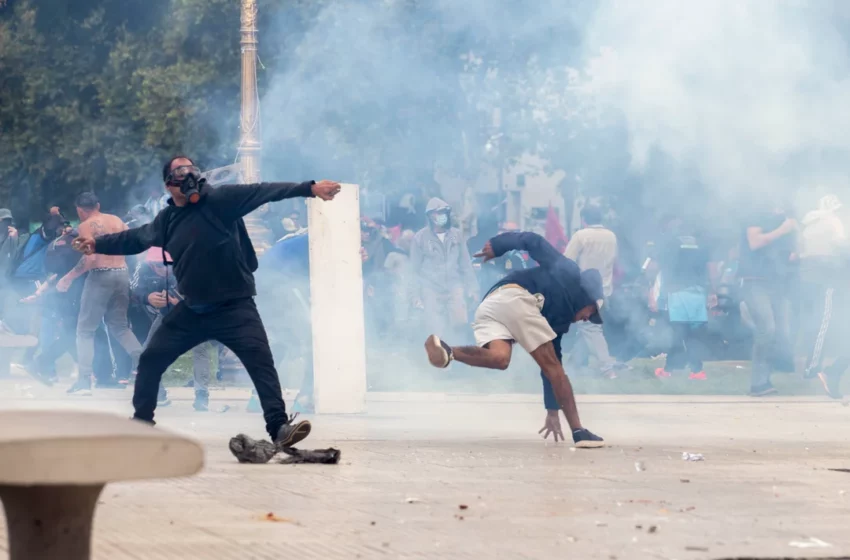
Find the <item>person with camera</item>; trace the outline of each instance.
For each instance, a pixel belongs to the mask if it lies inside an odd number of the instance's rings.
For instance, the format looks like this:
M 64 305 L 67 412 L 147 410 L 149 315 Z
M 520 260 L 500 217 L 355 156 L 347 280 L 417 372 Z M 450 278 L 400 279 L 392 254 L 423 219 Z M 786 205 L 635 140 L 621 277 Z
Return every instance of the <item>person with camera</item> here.
M 200 171 L 188 157 L 176 156 L 163 166 L 163 180 L 171 197 L 166 208 L 149 224 L 119 233 L 99 237 L 79 236 L 74 246 L 85 254 L 127 255 L 140 253 L 155 246 L 170 254 L 179 292 L 184 297 L 165 317 L 140 357 L 133 401 L 136 419 L 153 424 L 159 385 L 164 371 L 182 354 L 207 340 L 215 340 L 230 348 L 244 364 L 258 392 L 268 433 L 280 447 L 290 447 L 307 437 L 312 429 L 308 421 L 295 422 L 287 415 L 280 384 L 265 329 L 254 300 L 256 293 L 254 275 L 258 263 L 242 218 L 263 204 L 295 197 L 317 197 L 330 202 L 340 191 L 340 184 L 330 181 L 296 183 L 267 183 L 211 187 L 200 176 Z

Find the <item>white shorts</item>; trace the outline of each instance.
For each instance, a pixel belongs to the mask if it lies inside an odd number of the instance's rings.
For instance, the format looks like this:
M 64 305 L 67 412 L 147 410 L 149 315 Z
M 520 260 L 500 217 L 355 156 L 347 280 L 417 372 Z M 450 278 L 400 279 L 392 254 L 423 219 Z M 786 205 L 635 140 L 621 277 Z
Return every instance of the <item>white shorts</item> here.
M 476 310 L 473 326 L 474 335 L 478 346 L 482 347 L 495 340 L 508 340 L 516 342 L 530 354 L 544 344 L 555 339 L 556 334 L 541 313 L 545 298 L 540 294 L 532 294 L 519 286 L 507 285 L 497 289 L 485 298 Z

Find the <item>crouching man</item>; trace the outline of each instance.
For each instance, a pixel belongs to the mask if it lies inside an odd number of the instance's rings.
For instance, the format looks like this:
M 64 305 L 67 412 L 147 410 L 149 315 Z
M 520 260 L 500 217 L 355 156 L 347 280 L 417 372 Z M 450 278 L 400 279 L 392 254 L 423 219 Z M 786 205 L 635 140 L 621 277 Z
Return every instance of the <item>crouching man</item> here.
M 453 359 L 470 366 L 505 370 L 510 363 L 513 343 L 517 343 L 533 357 L 542 370 L 545 404 L 548 411 L 544 427 L 540 431 L 546 438 L 551 433 L 556 441 L 564 439 L 559 420 L 559 409 L 563 412 L 572 431 L 572 437 L 577 447 L 586 448 L 603 447 L 603 440 L 583 427 L 580 421 L 571 384 L 562 366 L 561 339 L 572 323 L 588 320 L 596 324 L 602 323 L 599 311 L 603 297 L 601 274 L 594 268 L 581 273 L 577 264 L 563 256 L 541 236 L 526 232 L 510 232 L 493 237 L 476 256 L 488 261 L 512 250 L 526 251 L 539 267 L 516 271 L 504 277 L 493 286 L 476 311 L 473 326 L 477 347 L 464 346 L 452 347 L 433 334 L 426 341 L 425 346 L 430 363 L 436 367 L 446 368 Z

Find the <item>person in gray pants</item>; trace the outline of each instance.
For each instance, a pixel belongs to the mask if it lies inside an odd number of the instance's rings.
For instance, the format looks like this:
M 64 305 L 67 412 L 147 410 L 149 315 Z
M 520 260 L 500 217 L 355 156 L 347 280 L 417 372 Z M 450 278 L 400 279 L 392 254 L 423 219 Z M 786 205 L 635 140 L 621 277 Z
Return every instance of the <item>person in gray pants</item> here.
M 81 297 L 77 328 L 77 355 L 80 377 L 67 393 L 81 395 L 90 395 L 93 371 L 95 333 L 103 320 L 109 332 L 129 354 L 135 368 L 141 353 L 141 345 L 130 329 L 127 315 L 130 297 L 130 279 L 125 257 L 113 255 L 84 255 L 73 269 L 57 282 L 56 289 L 60 292 L 67 292 L 75 280 L 87 273 Z M 128 228 L 121 219 L 111 214 L 101 213 L 99 201 L 93 193 L 83 193 L 76 198 L 77 213 L 81 221 L 78 230 L 81 236 L 95 237 L 123 231 Z

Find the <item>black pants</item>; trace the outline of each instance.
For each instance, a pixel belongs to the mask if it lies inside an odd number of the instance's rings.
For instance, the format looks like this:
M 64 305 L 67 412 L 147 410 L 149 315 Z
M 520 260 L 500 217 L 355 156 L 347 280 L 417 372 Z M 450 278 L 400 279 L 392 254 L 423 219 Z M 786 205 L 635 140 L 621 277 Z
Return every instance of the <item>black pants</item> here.
M 215 340 L 232 350 L 244 365 L 257 391 L 264 414 L 267 430 L 273 440 L 282 425 L 287 422 L 287 417 L 280 384 L 264 326 L 252 298 L 228 301 L 212 312 L 201 314 L 193 312 L 182 301 L 168 313 L 140 357 L 133 401 L 136 419 L 153 422 L 158 390 L 162 376 L 168 367 L 182 355 L 203 342 Z
M 701 330 L 693 326 L 689 323 L 671 323 L 671 327 L 673 332 L 673 343 L 668 353 L 665 368 L 668 371 L 682 369 L 688 366 L 693 374 L 703 371 L 701 344 L 699 337 Z

